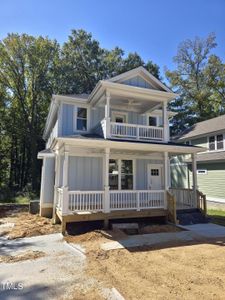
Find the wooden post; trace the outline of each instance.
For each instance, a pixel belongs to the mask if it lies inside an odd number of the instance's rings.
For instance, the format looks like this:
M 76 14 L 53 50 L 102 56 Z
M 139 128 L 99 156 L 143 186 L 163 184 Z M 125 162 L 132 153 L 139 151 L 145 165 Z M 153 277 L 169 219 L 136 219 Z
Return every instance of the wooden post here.
M 53 211 L 53 217 L 52 215 L 53 223 L 57 224 L 56 208 L 58 197 L 58 192 L 60 177 L 60 156 L 57 150 L 55 158 L 55 177 L 54 194 Z
M 68 208 L 69 203 L 68 194 L 68 167 L 69 153 L 67 152 L 66 151 L 64 156 L 63 171 L 63 193 L 62 210 L 62 215 L 67 215 L 69 207 Z
M 106 127 L 105 129 L 106 135 L 105 133 L 106 138 L 109 138 L 111 136 L 110 131 L 110 93 L 108 92 L 106 92 L 106 97 L 105 112 L 105 123 Z
M 104 178 L 103 176 L 104 184 L 104 192 L 105 190 L 104 197 L 104 211 L 105 213 L 109 213 L 110 211 L 110 203 L 109 186 L 109 160 L 110 150 L 111 149 L 107 148 L 105 150 L 104 160 L 103 158 L 103 162 Z
M 164 152 L 164 186 L 165 194 L 164 192 L 165 196 L 164 195 L 165 210 L 167 207 L 167 202 L 166 204 L 167 200 L 166 193 L 168 189 L 168 152 Z
M 169 138 L 169 133 L 168 135 L 169 131 L 168 119 L 167 110 L 167 102 L 163 102 L 163 121 L 164 137 L 164 141 L 167 142 L 168 142 Z
M 196 154 L 192 154 L 192 172 L 193 184 L 193 188 L 195 200 L 195 204 L 197 208 L 197 169 Z

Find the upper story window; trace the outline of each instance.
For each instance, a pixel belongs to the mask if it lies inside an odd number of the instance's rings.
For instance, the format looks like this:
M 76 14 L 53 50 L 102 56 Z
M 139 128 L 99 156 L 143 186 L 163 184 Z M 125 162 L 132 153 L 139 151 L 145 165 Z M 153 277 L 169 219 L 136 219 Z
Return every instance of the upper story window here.
M 77 108 L 76 125 L 76 130 L 83 131 L 87 131 L 87 110 L 86 108 L 78 107 Z
M 224 149 L 224 141 L 223 134 L 221 134 L 214 136 L 210 136 L 209 139 L 209 151 L 220 150 Z
M 149 124 L 147 125 L 152 126 L 157 126 L 157 117 L 151 116 L 149 116 Z

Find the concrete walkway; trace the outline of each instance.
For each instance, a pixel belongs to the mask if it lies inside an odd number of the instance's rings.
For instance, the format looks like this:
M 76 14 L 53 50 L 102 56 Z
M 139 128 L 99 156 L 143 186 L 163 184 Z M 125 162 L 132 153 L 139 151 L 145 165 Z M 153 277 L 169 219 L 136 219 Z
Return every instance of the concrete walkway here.
M 76 291 L 87 291 L 90 289 L 97 289 L 104 299 L 119 300 L 124 300 L 123 298 L 115 288 L 107 288 L 100 282 L 93 278 L 87 277 L 85 273 L 86 261 L 86 256 L 80 249 L 76 249 L 71 245 L 65 242 L 61 234 L 52 234 L 27 238 L 23 238 L 14 240 L 8 240 L 4 237 L 0 237 L 0 256 L 16 256 L 27 251 L 40 251 L 44 252 L 44 256 L 39 258 L 15 262 L 16 263 L 0 263 L 0 300 L 41 300 L 76 299 Z M 22 285 L 22 289 L 6 289 L 6 283 L 11 284 L 13 288 L 17 288 Z
M 101 246 L 102 249 L 106 251 L 110 250 L 127 248 L 145 246 L 152 246 L 156 245 L 175 241 L 178 242 L 193 241 L 202 237 L 207 238 L 216 238 L 225 237 L 225 227 L 210 223 L 206 224 L 199 224 L 184 226 L 178 226 L 180 227 L 186 230 L 186 231 L 175 232 L 165 233 L 145 234 L 141 235 L 132 235 L 127 238 L 116 241 L 104 243 Z
M 206 223 L 208 224 L 197 224 L 184 226 L 180 226 L 180 227 L 190 231 L 204 237 L 211 238 L 225 237 L 225 227 L 216 224 L 210 223 Z

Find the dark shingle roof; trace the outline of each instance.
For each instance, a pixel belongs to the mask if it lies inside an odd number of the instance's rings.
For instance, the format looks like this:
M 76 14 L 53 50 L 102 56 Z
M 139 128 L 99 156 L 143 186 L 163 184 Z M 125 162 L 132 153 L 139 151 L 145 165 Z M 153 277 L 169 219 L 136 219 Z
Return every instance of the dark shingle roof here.
M 225 130 L 225 115 L 224 115 L 204 121 L 197 123 L 186 130 L 180 135 L 178 139 L 181 140 L 185 140 L 193 137 L 202 135 L 218 131 L 223 130 Z

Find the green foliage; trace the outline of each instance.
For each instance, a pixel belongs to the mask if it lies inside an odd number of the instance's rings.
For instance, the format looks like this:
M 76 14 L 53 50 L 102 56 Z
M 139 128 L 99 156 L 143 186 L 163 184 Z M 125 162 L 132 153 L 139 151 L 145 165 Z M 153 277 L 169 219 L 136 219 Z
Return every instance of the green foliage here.
M 174 120 L 172 131 L 175 135 L 199 121 L 206 120 L 225 113 L 225 83 L 224 79 L 225 73 L 225 66 L 218 57 L 214 55 L 210 55 L 212 49 L 216 47 L 215 36 L 214 34 L 210 34 L 206 39 L 195 38 L 194 40 L 187 40 L 180 44 L 177 55 L 174 58 L 177 68 L 173 71 L 167 70 L 166 74 L 171 86 L 180 96 L 175 101 L 171 102 L 170 108 L 178 113 Z

